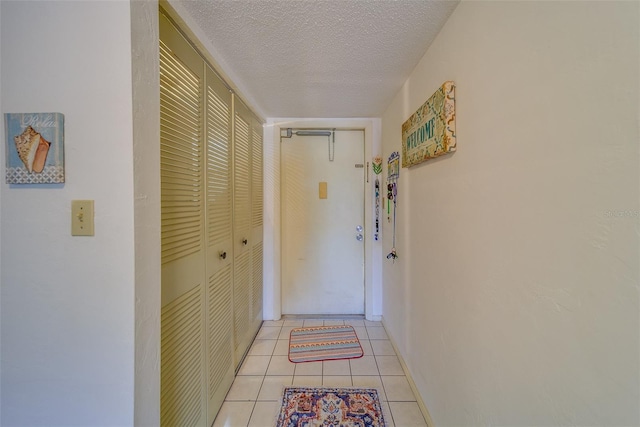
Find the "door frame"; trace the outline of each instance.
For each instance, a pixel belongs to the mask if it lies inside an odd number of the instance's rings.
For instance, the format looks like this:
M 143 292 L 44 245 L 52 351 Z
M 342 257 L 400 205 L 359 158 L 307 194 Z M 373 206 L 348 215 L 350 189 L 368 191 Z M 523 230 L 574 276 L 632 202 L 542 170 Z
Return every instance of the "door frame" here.
M 367 162 L 365 156 L 365 135 L 366 133 L 364 128 L 350 128 L 338 127 L 336 128 L 313 128 L 318 130 L 329 131 L 339 134 L 354 133 L 361 137 L 361 151 L 358 150 L 364 166 Z M 365 287 L 365 247 L 364 242 L 359 247 L 361 252 L 362 272 L 361 279 L 359 282 L 362 291 L 361 295 L 362 299 L 358 299 L 364 314 L 366 292 Z M 358 192 L 364 196 L 367 188 L 367 179 L 368 181 L 366 166 L 361 179 L 358 179 Z M 362 203 L 357 209 L 362 216 L 355 222 L 351 225 L 365 225 L 365 208 L 366 202 L 363 196 Z M 279 137 L 281 159 L 285 141 L 293 142 L 293 138 L 310 138 L 310 136 L 299 136 L 293 135 L 290 137 Z M 281 160 L 280 177 L 280 193 L 283 195 L 285 166 Z M 280 197 L 281 213 L 281 224 L 284 223 L 282 217 L 284 210 L 283 205 L 285 201 L 285 197 Z M 286 263 L 286 259 L 281 256 L 281 270 L 285 272 Z M 281 241 L 284 241 L 285 231 L 285 227 L 281 227 Z M 285 295 L 281 292 L 281 305 L 284 305 Z M 330 151 L 336 152 L 335 141 Z M 315 138 L 320 138 L 324 148 L 324 136 Z M 287 128 L 279 127 L 279 135 L 281 135 L 282 130 Z M 326 157 L 322 157 L 319 161 L 326 162 Z M 351 315 L 353 313 L 346 312 L 340 314 Z M 331 144 L 332 135 L 327 142 Z M 294 132 L 300 128 L 292 128 Z M 366 237 L 366 229 L 362 234 Z M 338 146 L 338 152 L 342 151 Z M 281 280 L 281 288 L 284 287 Z M 324 313 L 313 313 L 322 315 Z
M 358 119 L 268 119 L 265 127 L 264 148 L 264 207 L 265 211 L 264 234 L 265 261 L 264 274 L 264 320 L 279 320 L 282 315 L 281 298 L 282 294 L 281 219 L 281 165 L 280 128 L 311 128 L 364 129 L 364 160 L 365 164 L 364 201 L 364 224 L 365 230 L 364 253 L 364 296 L 365 318 L 369 320 L 381 320 L 382 310 L 381 270 L 382 248 L 381 241 L 373 241 L 373 187 L 374 175 L 371 169 L 371 159 L 376 155 L 380 155 L 381 139 L 381 120 L 376 118 Z

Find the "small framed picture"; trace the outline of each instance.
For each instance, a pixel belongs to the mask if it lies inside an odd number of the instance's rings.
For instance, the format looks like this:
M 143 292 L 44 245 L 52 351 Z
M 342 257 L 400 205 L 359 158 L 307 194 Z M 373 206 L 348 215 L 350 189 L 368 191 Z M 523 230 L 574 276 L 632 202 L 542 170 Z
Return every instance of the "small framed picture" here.
M 60 113 L 6 113 L 5 118 L 6 142 L 6 184 L 52 184 L 65 182 L 64 159 L 64 115 Z

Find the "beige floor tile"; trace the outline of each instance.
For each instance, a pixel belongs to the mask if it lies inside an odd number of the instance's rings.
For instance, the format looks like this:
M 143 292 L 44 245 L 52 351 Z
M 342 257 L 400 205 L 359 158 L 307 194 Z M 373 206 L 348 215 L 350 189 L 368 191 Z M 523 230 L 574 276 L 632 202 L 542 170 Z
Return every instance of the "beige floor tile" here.
M 351 375 L 349 360 L 333 360 L 329 361 L 323 361 L 323 375 L 336 376 Z
M 283 340 L 289 340 L 291 330 L 302 326 L 283 326 L 278 338 L 278 339 Z
M 294 376 L 293 381 L 293 386 L 310 386 L 308 387 L 322 386 L 322 376 Z
M 383 384 L 380 376 L 376 375 L 369 376 L 352 376 L 352 382 L 354 387 L 375 388 L 378 390 L 380 399 L 384 401 L 386 400 L 386 393 L 385 395 Z
M 383 327 L 366 327 L 368 336 L 370 340 L 380 339 L 387 340 L 389 339 L 388 334 L 387 336 L 386 332 Z
M 284 322 L 283 326 L 294 327 L 302 327 L 304 323 L 304 319 L 285 319 Z
M 281 327 L 271 326 L 263 326 L 258 333 L 256 337 L 256 339 L 277 339 L 280 332 L 282 328 Z
M 405 375 L 401 365 L 398 360 L 397 356 L 374 356 L 377 362 L 380 375 Z
M 383 412 L 383 415 L 385 423 L 385 427 L 395 427 L 395 426 L 391 412 L 388 402 L 382 400 L 381 404 Z
M 324 321 L 321 319 L 305 319 L 303 325 L 305 327 L 313 327 L 322 326 L 324 325 Z
M 348 319 L 346 320 L 345 321 L 345 325 L 350 325 L 355 327 L 357 326 L 362 327 L 360 326 L 365 326 L 364 320 L 358 319 Z
M 396 426 L 407 427 L 426 427 L 427 425 L 417 403 L 415 402 L 389 402 L 389 406 Z
M 293 380 L 293 376 L 267 376 L 265 377 L 258 395 L 258 400 L 260 401 L 273 400 L 278 401 L 282 398 L 284 386 L 292 385 Z
M 271 356 L 254 356 L 249 355 L 245 359 L 237 375 L 265 375 L 268 366 L 271 358 Z
M 279 402 L 263 401 L 264 402 L 256 402 L 248 427 L 271 427 L 275 425 L 277 418 L 278 413 L 280 406 Z
M 354 331 L 355 329 L 356 334 L 360 340 L 367 339 L 369 339 L 366 328 L 362 326 L 354 326 Z
M 363 355 L 368 356 L 373 356 L 374 354 L 373 350 L 372 349 L 372 344 L 369 340 L 359 339 L 360 343 L 363 350 Z
M 288 355 L 289 347 L 289 340 L 287 339 L 285 340 L 278 340 L 274 349 L 273 355 Z
M 271 356 L 277 341 L 276 340 L 272 340 L 256 339 L 253 344 L 248 354 L 251 355 L 267 355 Z
M 387 427 L 409 427 L 426 425 L 409 384 L 381 322 L 373 322 L 357 319 L 294 319 L 264 322 L 227 396 L 213 427 L 272 427 L 275 423 L 285 385 L 340 387 L 361 387 L 376 388 L 379 392 Z M 364 353 L 362 358 L 355 359 L 294 364 L 288 360 L 289 336 L 291 329 L 304 326 L 337 325 L 353 325 L 360 340 Z
M 386 396 L 388 401 L 402 401 L 407 402 L 416 401 L 414 394 L 405 376 L 382 376 L 381 378 L 383 383 Z
M 395 356 L 396 354 L 392 345 L 389 340 L 374 340 L 370 342 L 373 349 L 373 353 L 376 355 L 391 355 Z
M 255 402 L 224 402 L 214 422 L 213 427 L 246 427 L 249 421 Z
M 294 375 L 295 364 L 289 361 L 287 356 L 272 356 L 267 370 L 265 375 Z
M 323 375 L 322 365 L 322 361 L 316 361 L 318 362 L 313 362 L 295 363 L 295 370 L 294 375 L 301 375 L 305 376 L 310 375 Z
M 349 360 L 351 369 L 351 375 L 379 375 L 379 373 L 374 356 L 363 356 L 363 357 Z
M 284 320 L 276 320 L 278 321 L 270 320 L 266 320 L 268 321 L 263 321 L 262 327 L 263 326 L 279 326 L 279 327 L 283 326 Z
M 231 401 L 255 401 L 257 397 L 264 378 L 261 374 L 260 376 L 240 376 L 236 377 L 229 392 L 224 400 Z
M 351 376 L 328 376 L 324 375 L 322 379 L 322 385 L 326 387 L 349 387 L 353 385 Z

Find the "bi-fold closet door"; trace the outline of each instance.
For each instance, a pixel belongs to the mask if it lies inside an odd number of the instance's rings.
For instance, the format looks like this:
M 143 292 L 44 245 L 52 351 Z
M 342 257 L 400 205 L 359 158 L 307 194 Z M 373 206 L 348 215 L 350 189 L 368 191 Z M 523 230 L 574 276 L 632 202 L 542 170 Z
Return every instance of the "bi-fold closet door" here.
M 257 331 L 262 319 L 262 124 L 232 93 L 192 46 L 161 12 L 160 17 L 160 47 L 162 262 L 161 361 L 161 425 L 166 426 L 210 426 L 214 419 L 234 378 L 234 373 Z
M 234 342 L 237 367 L 259 328 L 262 321 L 263 242 L 262 155 L 262 125 L 244 104 L 238 101 L 234 105 L 234 210 Z

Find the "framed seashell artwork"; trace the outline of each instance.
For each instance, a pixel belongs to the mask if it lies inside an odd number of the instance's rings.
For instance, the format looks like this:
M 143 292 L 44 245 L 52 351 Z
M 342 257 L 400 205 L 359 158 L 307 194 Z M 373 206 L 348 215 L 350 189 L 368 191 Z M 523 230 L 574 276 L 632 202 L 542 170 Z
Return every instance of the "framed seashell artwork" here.
M 64 115 L 60 113 L 5 113 L 6 150 L 6 184 L 52 184 L 65 182 L 64 159 Z

